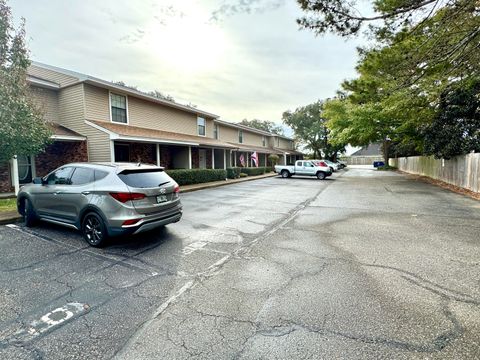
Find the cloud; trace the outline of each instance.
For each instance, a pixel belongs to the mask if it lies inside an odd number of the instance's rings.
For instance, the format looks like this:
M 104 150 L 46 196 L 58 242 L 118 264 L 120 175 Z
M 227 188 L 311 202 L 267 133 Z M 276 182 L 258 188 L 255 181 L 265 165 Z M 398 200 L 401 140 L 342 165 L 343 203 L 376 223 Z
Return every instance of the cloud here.
M 239 14 L 263 13 L 263 12 L 277 9 L 285 4 L 285 0 L 224 0 L 222 5 L 215 9 L 211 14 L 209 21 L 214 23 L 216 22 L 220 22 L 227 17 L 230 17 Z

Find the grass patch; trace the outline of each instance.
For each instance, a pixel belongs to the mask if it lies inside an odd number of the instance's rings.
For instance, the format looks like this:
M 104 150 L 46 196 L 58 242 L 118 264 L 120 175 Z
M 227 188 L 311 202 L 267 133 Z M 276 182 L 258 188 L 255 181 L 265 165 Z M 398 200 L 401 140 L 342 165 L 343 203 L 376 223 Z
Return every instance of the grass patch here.
M 17 210 L 16 202 L 16 198 L 10 198 L 8 199 L 0 199 L 0 212 L 15 211 Z
M 377 167 L 377 170 L 382 171 L 390 171 L 397 170 L 397 168 L 392 166 L 386 165 L 382 166 Z

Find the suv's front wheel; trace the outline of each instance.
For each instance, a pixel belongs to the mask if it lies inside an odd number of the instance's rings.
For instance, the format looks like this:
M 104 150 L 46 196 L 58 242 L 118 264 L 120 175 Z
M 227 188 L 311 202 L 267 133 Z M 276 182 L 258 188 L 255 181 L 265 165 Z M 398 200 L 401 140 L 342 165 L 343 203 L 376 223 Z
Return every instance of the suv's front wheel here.
M 96 212 L 91 212 L 86 214 L 83 220 L 82 225 L 82 233 L 84 238 L 90 246 L 98 247 L 102 246 L 108 238 L 106 227 L 102 218 Z
M 27 199 L 24 199 L 23 213 L 24 221 L 25 226 L 30 227 L 34 226 L 37 220 L 37 217 L 32 204 L 31 200 Z

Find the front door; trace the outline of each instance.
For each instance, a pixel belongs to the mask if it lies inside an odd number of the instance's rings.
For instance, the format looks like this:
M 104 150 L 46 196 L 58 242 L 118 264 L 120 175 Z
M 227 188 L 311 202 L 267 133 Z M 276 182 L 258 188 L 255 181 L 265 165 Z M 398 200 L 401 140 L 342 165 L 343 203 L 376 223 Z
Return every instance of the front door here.
M 206 168 L 206 150 L 204 149 L 200 149 L 199 152 L 199 168 L 204 169 Z

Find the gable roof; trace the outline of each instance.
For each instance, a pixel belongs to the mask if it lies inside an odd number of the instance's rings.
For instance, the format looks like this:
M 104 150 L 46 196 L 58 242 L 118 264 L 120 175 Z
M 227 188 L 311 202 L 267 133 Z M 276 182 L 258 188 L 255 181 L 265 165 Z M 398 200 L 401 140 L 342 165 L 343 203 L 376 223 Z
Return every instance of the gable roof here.
M 359 150 L 350 155 L 351 156 L 375 156 L 382 155 L 382 145 L 379 143 L 374 143 L 363 147 Z
M 125 94 L 170 107 L 203 116 L 216 119 L 218 115 L 192 107 L 193 106 L 184 105 L 168 100 L 155 97 L 134 89 L 84 74 L 73 71 L 50 65 L 34 61 L 32 61 L 31 66 L 56 72 L 72 78 L 72 81 L 69 81 L 67 85 L 63 86 L 59 84 L 59 88 L 74 85 L 80 83 L 85 83 L 110 90 L 118 91 Z M 31 74 L 30 77 L 35 78 Z
M 273 133 L 268 132 L 263 130 L 250 127 L 242 124 L 229 122 L 224 120 L 217 119 L 213 120 L 219 124 L 231 127 L 242 130 L 244 130 L 267 136 L 280 137 L 289 140 L 293 141 L 293 139 L 285 136 Z
M 86 123 L 119 139 L 128 140 L 137 140 L 141 139 L 147 141 L 170 144 L 188 145 L 195 146 L 214 146 L 229 149 L 236 149 L 236 146 L 211 138 L 165 131 L 161 130 L 156 130 L 145 128 L 128 125 L 128 126 L 101 121 L 88 120 Z

